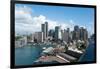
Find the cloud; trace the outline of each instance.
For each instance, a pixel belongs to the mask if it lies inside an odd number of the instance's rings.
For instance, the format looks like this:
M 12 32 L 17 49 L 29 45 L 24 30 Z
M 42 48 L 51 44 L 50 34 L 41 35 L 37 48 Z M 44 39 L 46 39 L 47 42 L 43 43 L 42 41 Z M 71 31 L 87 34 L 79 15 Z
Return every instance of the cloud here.
M 23 6 L 17 7 L 16 5 L 15 12 L 15 31 L 19 33 L 32 33 L 36 31 L 41 31 L 41 24 L 43 24 L 46 20 L 48 23 L 49 27 L 47 28 L 51 29 L 55 29 L 55 26 L 61 26 L 62 29 L 64 29 L 68 27 L 72 27 L 71 23 L 69 26 L 69 23 L 64 23 L 56 21 L 51 20 L 46 17 L 47 16 L 41 15 L 33 17 L 31 14 L 32 13 L 32 9 L 29 7 Z M 33 14 L 34 16 L 34 13 Z
M 32 15 L 31 17 L 32 9 L 31 8 L 26 6 L 21 6 L 23 7 L 16 6 L 15 9 L 15 22 L 18 23 L 29 23 L 27 24 L 32 23 Z
M 16 6 L 15 9 L 15 31 L 18 33 L 23 33 L 21 34 L 28 33 L 32 33 L 37 31 L 41 31 L 41 24 L 43 24 L 46 20 L 48 22 L 49 28 L 50 29 L 55 29 L 55 26 L 61 26 L 61 30 L 62 29 L 70 28 L 70 30 L 73 30 L 74 26 L 77 25 L 79 24 L 78 23 L 74 23 L 76 22 L 71 19 L 66 22 L 62 22 L 56 21 L 49 19 L 45 16 L 41 14 L 42 15 L 36 16 L 33 17 L 32 15 L 36 14 L 32 12 L 34 10 L 30 7 L 24 6 Z M 93 23 L 90 23 L 92 24 L 88 27 L 87 27 L 89 30 L 90 32 L 91 30 L 94 25 L 92 26 Z M 82 25 L 78 25 L 80 26 L 85 27 L 85 24 L 84 26 Z
M 32 8 L 25 6 L 16 6 L 15 9 L 15 31 L 18 33 L 23 33 L 21 34 L 28 33 L 32 33 L 36 31 L 40 31 L 41 29 L 41 24 L 45 22 L 46 18 L 45 16 L 41 15 L 33 17 L 33 16 L 31 15 L 35 13 L 32 13 Z

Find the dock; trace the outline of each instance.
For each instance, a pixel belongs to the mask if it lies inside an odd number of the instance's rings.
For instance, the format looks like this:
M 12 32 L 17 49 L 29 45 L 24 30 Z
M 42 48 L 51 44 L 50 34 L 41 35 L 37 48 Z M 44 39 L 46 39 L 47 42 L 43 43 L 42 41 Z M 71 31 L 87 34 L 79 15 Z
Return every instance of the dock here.
M 43 59 L 41 57 L 35 62 L 51 62 L 55 61 L 59 63 L 69 63 L 69 61 L 67 59 L 66 62 L 63 58 L 56 56 L 47 56 L 47 57 Z

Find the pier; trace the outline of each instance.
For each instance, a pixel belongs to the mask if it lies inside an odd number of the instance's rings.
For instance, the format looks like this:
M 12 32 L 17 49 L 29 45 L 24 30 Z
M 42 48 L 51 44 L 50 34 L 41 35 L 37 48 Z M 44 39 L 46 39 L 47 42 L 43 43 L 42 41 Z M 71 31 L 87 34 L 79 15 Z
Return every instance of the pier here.
M 55 61 L 59 63 L 69 63 L 71 61 L 66 60 L 61 57 L 57 55 L 58 56 L 48 56 L 44 58 L 40 57 L 37 61 L 34 62 L 51 62 Z

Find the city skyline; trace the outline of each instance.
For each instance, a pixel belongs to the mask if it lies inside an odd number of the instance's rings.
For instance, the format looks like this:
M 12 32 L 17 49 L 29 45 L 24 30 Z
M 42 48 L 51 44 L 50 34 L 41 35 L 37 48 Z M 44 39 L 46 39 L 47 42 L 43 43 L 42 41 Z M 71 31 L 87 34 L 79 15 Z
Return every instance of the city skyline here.
M 36 3 L 16 3 L 14 7 L 14 12 L 15 34 L 14 46 L 15 52 L 14 58 L 15 62 L 15 66 L 28 65 L 35 65 L 40 64 L 38 65 L 54 64 L 73 63 L 82 62 L 95 61 L 95 30 L 94 26 L 95 18 L 95 8 L 90 7 L 86 7 L 72 6 L 66 4 L 66 6 L 56 5 L 48 5 L 49 3 L 46 5 L 45 3 L 44 5 Z
M 20 4 L 16 4 L 15 7 L 15 30 L 17 34 L 17 32 L 20 33 L 26 33 L 24 32 L 28 33 L 27 32 L 33 33 L 32 32 L 40 31 L 41 29 L 41 24 L 42 24 L 46 21 L 47 21 L 49 26 L 48 27 L 49 31 L 50 29 L 54 29 L 56 25 L 57 26 L 61 26 L 63 30 L 64 29 L 71 28 L 69 29 L 73 30 L 74 26 L 77 25 L 80 27 L 84 27 L 88 29 L 87 30 L 90 32 L 88 33 L 95 33 L 93 32 L 94 30 L 94 25 L 93 27 L 94 23 L 93 24 L 94 20 L 94 13 L 93 9 L 90 8 L 86 9 L 88 8 L 83 8 L 67 7 L 62 7 L 52 6 L 48 6 L 32 5 Z M 74 9 L 74 13 L 73 11 Z M 60 11 L 57 11 L 58 10 Z

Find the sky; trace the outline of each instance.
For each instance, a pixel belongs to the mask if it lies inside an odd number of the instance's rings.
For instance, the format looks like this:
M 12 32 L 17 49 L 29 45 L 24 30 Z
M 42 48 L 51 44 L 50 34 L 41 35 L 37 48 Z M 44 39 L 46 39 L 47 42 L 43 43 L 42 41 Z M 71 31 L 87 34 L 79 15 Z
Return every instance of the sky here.
M 89 33 L 90 34 L 94 33 L 94 9 L 92 8 L 88 8 L 72 7 L 52 6 L 44 5 L 24 4 L 16 4 L 15 7 L 15 30 L 16 34 L 20 34 L 31 33 L 41 31 L 41 24 L 42 24 L 46 21 L 48 22 L 49 28 L 50 29 L 54 29 L 56 25 L 57 26 L 61 26 L 61 30 L 62 29 L 70 28 L 70 30 L 73 30 L 74 26 L 77 25 L 80 27 L 83 27 L 87 29 Z

